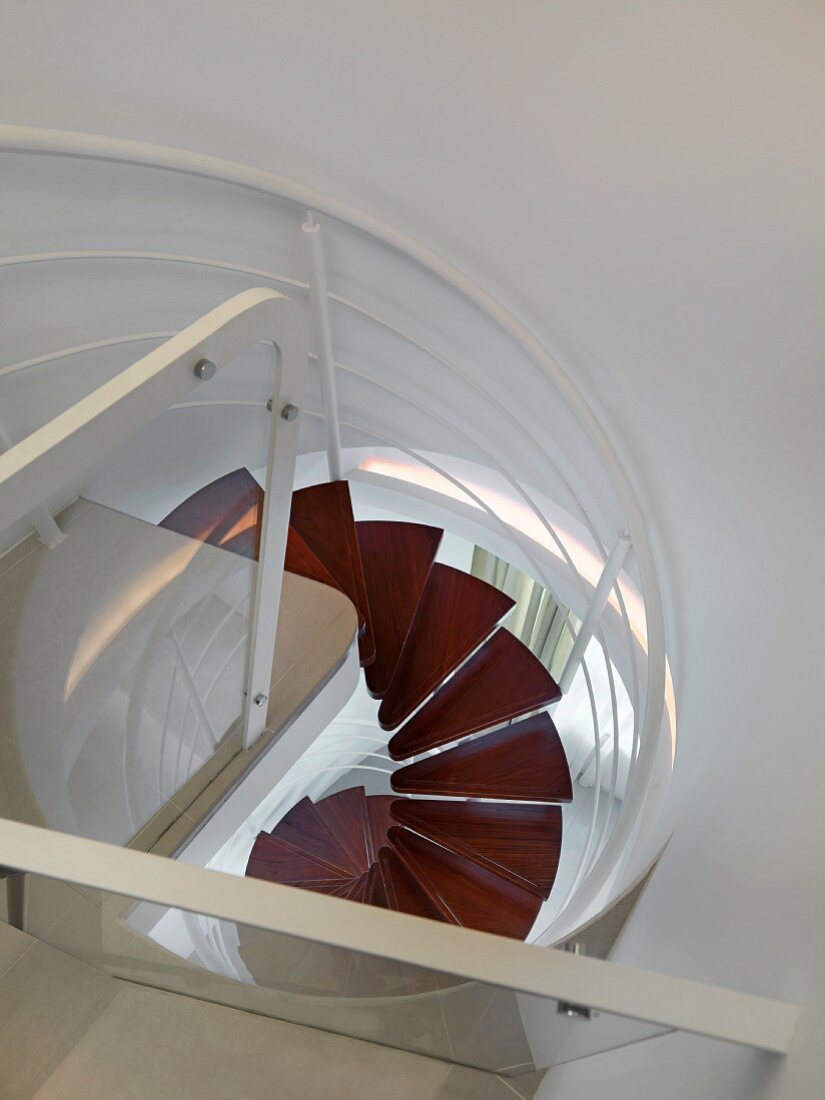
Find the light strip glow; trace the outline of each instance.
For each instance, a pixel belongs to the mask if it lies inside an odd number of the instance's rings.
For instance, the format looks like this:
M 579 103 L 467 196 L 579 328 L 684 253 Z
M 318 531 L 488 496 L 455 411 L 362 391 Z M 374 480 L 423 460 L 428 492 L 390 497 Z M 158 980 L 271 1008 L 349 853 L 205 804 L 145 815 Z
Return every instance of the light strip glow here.
M 535 542 L 567 565 L 563 553 L 533 510 L 493 489 L 464 479 L 457 479 L 509 527 Z M 481 505 L 446 477 L 425 465 L 394 458 L 371 456 L 360 463 L 358 468 L 365 472 L 405 482 L 482 510 Z M 568 531 L 554 524 L 554 529 L 580 575 L 595 589 L 604 564 L 596 554 Z M 625 579 L 620 579 L 619 584 L 625 603 L 631 631 L 643 650 L 647 653 L 647 635 L 644 603 L 636 587 Z M 671 734 L 671 759 L 675 758 L 676 741 L 675 698 L 670 666 L 665 658 L 665 705 L 669 718 Z M 620 606 L 613 590 L 608 601 L 617 612 Z
M 64 691 L 64 702 L 70 698 L 83 678 L 95 662 L 135 616 L 181 574 L 189 565 L 201 546 L 198 541 L 181 547 L 131 581 L 127 587 L 117 592 L 103 609 L 87 627 L 77 645 L 67 676 Z
M 566 564 L 564 556 L 542 522 L 532 509 L 486 486 L 464 480 L 463 484 L 509 527 L 532 540 Z M 444 476 L 425 466 L 395 459 L 373 456 L 361 462 L 359 469 L 366 472 L 394 478 L 449 497 L 480 510 L 480 505 Z M 572 534 L 555 524 L 554 528 L 580 575 L 595 589 L 604 565 L 599 557 Z M 643 602 L 633 586 L 620 582 L 634 634 L 646 649 L 646 626 Z M 612 591 L 609 601 L 618 612 L 618 599 Z
M 259 509 L 257 502 L 245 513 L 236 522 L 220 539 L 218 545 L 225 546 L 236 537 L 257 526 Z

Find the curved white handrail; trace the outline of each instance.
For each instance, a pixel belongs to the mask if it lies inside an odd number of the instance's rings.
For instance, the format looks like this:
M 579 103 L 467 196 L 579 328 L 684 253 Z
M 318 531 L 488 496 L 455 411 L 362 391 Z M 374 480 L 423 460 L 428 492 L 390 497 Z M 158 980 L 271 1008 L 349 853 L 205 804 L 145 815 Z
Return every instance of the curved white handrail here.
M 99 135 L 0 124 L 0 150 L 22 153 L 71 157 L 137 165 L 219 181 L 293 202 L 303 208 L 310 208 L 366 234 L 400 252 L 454 288 L 506 333 L 527 355 L 543 377 L 550 379 L 579 423 L 599 457 L 623 511 L 636 553 L 646 611 L 648 666 L 643 718 L 638 740 L 639 749 L 624 802 L 624 809 L 597 861 L 582 884 L 577 900 L 583 909 L 597 897 L 607 869 L 613 866 L 631 835 L 645 799 L 664 714 L 666 679 L 664 617 L 655 558 L 637 496 L 611 441 L 583 395 L 576 389 L 568 375 L 526 326 L 478 284 L 426 246 L 391 225 L 355 207 L 268 172 L 215 157 L 174 148 Z
M 288 501 L 292 491 L 298 427 L 295 420 L 280 419 L 277 411 L 286 406 L 301 408 L 307 358 L 305 323 L 299 305 L 273 290 L 258 288 L 235 295 L 163 343 L 0 456 L 0 514 L 9 527 L 56 491 L 92 467 L 103 457 L 199 385 L 196 364 L 206 362 L 214 373 L 251 345 L 264 341 L 272 345 L 278 357 L 275 374 L 276 408 L 272 411 L 259 568 L 256 572 L 248 650 L 244 736 L 247 745 L 263 731 L 266 711 L 251 705 L 251 700 L 268 698 L 288 522 Z M 269 559 L 272 568 L 262 567 Z

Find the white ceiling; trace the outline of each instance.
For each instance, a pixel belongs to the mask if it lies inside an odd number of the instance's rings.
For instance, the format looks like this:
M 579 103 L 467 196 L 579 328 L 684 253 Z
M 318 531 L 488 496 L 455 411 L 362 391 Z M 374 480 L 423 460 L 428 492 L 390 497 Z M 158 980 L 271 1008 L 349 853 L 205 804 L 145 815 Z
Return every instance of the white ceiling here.
M 825 768 L 819 712 L 825 523 L 823 519 L 825 288 L 825 5 L 819 0 L 648 0 L 509 0 L 303 1 L 142 0 L 132 4 L 5 0 L 0 97 L 3 121 L 97 132 L 181 146 L 254 164 L 350 201 L 422 239 L 504 301 L 540 335 L 600 411 L 643 485 L 646 508 L 667 567 L 668 616 L 679 692 L 681 738 L 672 812 L 680 827 L 621 950 L 627 960 L 824 1006 L 825 967 L 820 934 L 825 892 L 820 841 Z M 701 1055 L 717 1070 L 694 1096 L 705 1098 L 804 1097 L 825 1072 L 816 1038 L 781 1078 L 742 1051 Z M 617 1100 L 660 1097 L 661 1070 L 644 1081 L 642 1049 L 562 1072 L 552 1095 L 601 1096 L 607 1078 Z M 663 1061 L 689 1080 L 693 1048 L 677 1046 Z M 0 253 L 15 250 L 13 227 L 5 226 Z

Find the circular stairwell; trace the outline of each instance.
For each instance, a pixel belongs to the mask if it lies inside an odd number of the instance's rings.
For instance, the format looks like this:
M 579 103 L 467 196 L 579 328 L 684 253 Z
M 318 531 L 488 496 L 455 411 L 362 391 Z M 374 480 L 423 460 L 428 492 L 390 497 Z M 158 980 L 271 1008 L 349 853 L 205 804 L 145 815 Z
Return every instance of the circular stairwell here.
M 344 790 L 314 802 L 305 797 L 269 832 L 257 836 L 246 869 L 247 875 L 498 934 L 525 939 L 553 885 L 561 853 L 562 803 L 572 801 L 571 779 L 560 737 L 544 707 L 561 697 L 557 684 L 529 649 L 499 625 L 514 604 L 508 596 L 477 578 L 435 561 L 443 531 L 422 524 L 388 521 L 354 522 L 347 482 L 339 481 L 309 487 L 293 494 L 285 569 L 340 588 L 359 609 L 359 652 L 369 693 L 381 701 L 378 716 L 393 761 L 406 762 L 390 777 L 393 790 L 404 797 L 367 795 L 361 786 Z M 208 485 L 175 509 L 161 525 L 250 557 L 258 555 L 263 492 L 247 470 L 238 470 Z

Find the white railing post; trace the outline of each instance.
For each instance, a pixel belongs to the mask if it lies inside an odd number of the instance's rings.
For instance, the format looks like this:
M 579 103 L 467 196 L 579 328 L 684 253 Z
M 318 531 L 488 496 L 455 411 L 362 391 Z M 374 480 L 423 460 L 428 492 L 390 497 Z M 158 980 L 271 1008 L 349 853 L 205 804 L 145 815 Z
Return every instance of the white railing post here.
M 45 504 L 37 504 L 28 514 L 28 518 L 35 529 L 42 543 L 52 550 L 66 538 L 66 534 L 59 526 Z M 0 452 L 9 451 L 14 444 L 0 422 Z
M 310 306 L 315 337 L 317 360 L 320 376 L 320 388 L 327 435 L 326 445 L 330 478 L 334 481 L 343 479 L 343 470 L 334 354 L 333 349 L 325 262 L 320 224 L 314 219 L 312 211 L 308 211 L 306 219 L 301 228 L 305 236 L 310 274 L 309 283 Z
M 619 575 L 632 544 L 629 535 L 626 531 L 621 531 L 618 536 L 605 564 L 584 619 L 582 623 L 569 656 L 559 680 L 559 686 L 564 694 L 568 691 L 604 610 L 614 585 Z
M 284 384 L 285 371 L 281 369 L 271 404 L 268 458 L 260 544 L 251 604 L 244 725 L 244 746 L 249 747 L 265 730 L 285 559 L 299 427 L 299 409 L 305 374 L 297 363 L 288 384 Z

